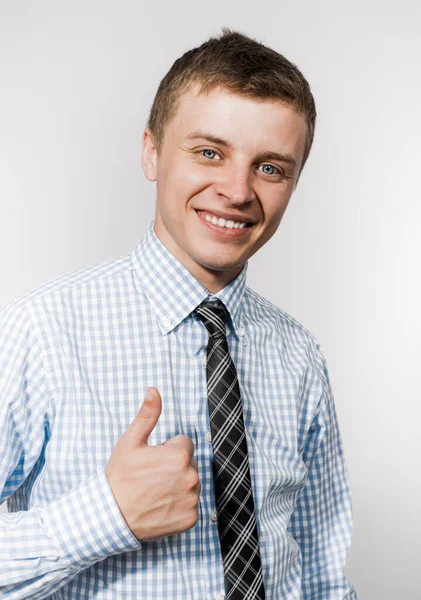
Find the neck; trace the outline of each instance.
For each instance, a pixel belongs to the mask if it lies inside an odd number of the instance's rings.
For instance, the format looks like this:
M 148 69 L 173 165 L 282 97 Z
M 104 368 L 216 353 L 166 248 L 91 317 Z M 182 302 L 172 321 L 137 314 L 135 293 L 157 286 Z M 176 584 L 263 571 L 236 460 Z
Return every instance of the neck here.
M 217 270 L 196 261 L 178 246 L 172 237 L 167 231 L 163 225 L 160 219 L 155 219 L 154 232 L 158 239 L 173 256 L 212 294 L 216 294 L 234 280 L 241 272 L 244 267 L 244 263 L 238 266 L 228 270 Z

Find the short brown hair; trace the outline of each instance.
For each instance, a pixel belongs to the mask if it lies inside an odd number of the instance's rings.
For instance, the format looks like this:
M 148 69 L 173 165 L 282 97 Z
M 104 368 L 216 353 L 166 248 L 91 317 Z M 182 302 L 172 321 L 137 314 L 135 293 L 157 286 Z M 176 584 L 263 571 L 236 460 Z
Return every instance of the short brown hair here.
M 316 118 L 315 102 L 308 83 L 297 67 L 276 51 L 241 33 L 223 27 L 220 37 L 212 37 L 201 45 L 186 52 L 175 61 L 160 83 L 151 108 L 147 124 L 151 131 L 157 151 L 160 151 L 166 126 L 175 114 L 179 97 L 193 84 L 198 82 L 201 86 L 200 93 L 205 93 L 220 86 L 246 98 L 266 100 L 277 100 L 291 105 L 306 118 L 307 130 L 305 148 L 300 173 L 308 157 L 313 142 Z

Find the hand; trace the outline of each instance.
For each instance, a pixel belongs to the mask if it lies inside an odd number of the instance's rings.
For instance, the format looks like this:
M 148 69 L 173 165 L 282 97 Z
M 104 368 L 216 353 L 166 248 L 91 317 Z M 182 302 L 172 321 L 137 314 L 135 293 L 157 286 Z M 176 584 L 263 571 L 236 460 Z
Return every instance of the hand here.
M 193 457 L 194 447 L 192 440 L 186 436 L 180 434 L 158 446 L 148 446 L 148 438 L 158 421 L 162 408 L 161 395 L 155 387 L 148 387 L 146 395 L 152 398 L 149 402 L 146 397 L 135 419 L 118 440 L 108 461 L 105 470 L 108 481 L 120 510 L 128 526 L 139 541 L 149 541 L 188 530 L 196 524 L 198 517 L 197 507 L 201 488 L 198 473 L 198 465 Z

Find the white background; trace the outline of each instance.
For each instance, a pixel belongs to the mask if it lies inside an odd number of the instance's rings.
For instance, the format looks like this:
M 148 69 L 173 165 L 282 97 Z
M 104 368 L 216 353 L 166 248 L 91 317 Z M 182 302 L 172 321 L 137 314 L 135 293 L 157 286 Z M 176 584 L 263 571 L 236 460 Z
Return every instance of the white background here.
M 296 318 L 316 336 L 327 358 L 353 494 L 354 539 L 346 571 L 362 600 L 411 600 L 419 598 L 420 520 L 420 394 L 419 389 L 421 316 L 420 269 L 421 244 L 418 233 L 421 218 L 420 151 L 421 127 L 420 40 L 421 6 L 416 0 L 395 2 L 369 0 L 309 2 L 180 1 L 172 3 L 91 0 L 53 1 L 0 1 L 0 304 L 56 276 L 130 253 L 154 215 L 154 185 L 145 180 L 139 163 L 142 132 L 157 85 L 176 58 L 226 26 L 237 29 L 273 47 L 299 66 L 311 85 L 319 113 L 313 150 L 276 236 L 250 260 L 248 284 Z

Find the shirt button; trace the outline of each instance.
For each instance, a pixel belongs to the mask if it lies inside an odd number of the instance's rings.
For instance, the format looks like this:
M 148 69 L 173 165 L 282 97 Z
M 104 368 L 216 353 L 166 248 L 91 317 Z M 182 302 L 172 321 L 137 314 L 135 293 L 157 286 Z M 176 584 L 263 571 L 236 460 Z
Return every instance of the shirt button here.
M 211 513 L 210 517 L 212 522 L 216 522 L 217 520 L 217 511 L 215 510 L 214 509 Z
M 172 320 L 168 318 L 163 318 L 163 323 L 165 327 L 170 327 L 168 326 L 172 325 Z
M 202 361 L 203 365 L 205 365 L 206 367 L 207 363 L 207 356 L 205 355 L 202 356 Z
M 216 600 L 225 600 L 225 595 L 223 594 L 219 594 L 216 596 Z
M 212 442 L 212 436 L 210 431 L 207 431 L 205 437 L 205 438 L 208 443 Z
M 245 329 L 243 328 L 239 328 L 237 331 L 237 332 L 240 337 L 244 336 L 245 332 Z

